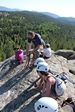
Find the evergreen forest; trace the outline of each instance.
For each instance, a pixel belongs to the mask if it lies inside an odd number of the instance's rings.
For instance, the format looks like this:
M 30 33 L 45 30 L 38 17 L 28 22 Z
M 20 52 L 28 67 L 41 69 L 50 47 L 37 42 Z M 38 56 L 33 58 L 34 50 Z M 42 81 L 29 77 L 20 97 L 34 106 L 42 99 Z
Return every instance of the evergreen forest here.
M 14 49 L 17 45 L 22 46 L 20 47 L 24 50 L 26 49 L 27 39 L 27 32 L 30 31 L 35 31 L 35 32 L 40 34 L 45 41 L 46 43 L 50 43 L 52 50 L 57 51 L 55 50 L 62 49 L 75 49 L 75 23 L 73 24 L 72 22 L 72 24 L 68 22 L 61 22 L 61 18 L 59 19 L 55 19 L 51 17 L 44 15 L 40 13 L 35 12 L 23 11 L 21 12 L 0 12 L 0 61 L 2 61 L 7 58 L 8 58 L 13 55 L 15 51 Z

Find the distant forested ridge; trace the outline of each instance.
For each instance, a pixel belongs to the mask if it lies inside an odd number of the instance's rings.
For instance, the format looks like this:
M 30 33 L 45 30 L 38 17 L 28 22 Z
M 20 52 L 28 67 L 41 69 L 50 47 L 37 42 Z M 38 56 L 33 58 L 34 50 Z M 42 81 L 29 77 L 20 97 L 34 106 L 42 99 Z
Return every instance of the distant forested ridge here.
M 73 49 L 75 46 L 75 25 L 73 24 L 69 24 L 69 22 L 66 23 L 62 22 L 61 22 L 57 19 L 52 18 L 39 13 L 33 12 L 23 11 L 25 12 L 0 12 L 0 61 L 1 61 L 13 55 L 14 53 L 14 48 L 18 45 L 20 45 L 24 50 L 26 47 L 27 40 L 26 36 L 28 31 L 31 30 L 41 34 L 42 38 L 47 42 L 45 43 L 50 43 L 51 47 L 53 50 L 62 49 Z

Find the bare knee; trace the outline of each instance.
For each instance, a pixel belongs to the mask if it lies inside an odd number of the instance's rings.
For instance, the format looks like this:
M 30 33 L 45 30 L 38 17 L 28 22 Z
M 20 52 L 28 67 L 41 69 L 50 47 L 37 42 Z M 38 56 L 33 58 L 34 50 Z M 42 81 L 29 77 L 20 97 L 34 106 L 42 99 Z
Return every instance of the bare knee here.
M 50 77 L 49 80 L 50 84 L 53 85 L 54 85 L 56 81 L 54 77 Z

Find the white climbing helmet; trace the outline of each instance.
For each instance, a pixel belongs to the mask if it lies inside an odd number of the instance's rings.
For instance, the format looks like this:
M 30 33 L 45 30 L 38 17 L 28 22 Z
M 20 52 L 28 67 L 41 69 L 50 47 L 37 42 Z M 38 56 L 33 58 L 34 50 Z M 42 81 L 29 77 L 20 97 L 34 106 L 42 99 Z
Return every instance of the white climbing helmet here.
M 40 57 L 36 59 L 34 63 L 34 67 L 35 65 L 36 67 L 39 62 L 44 62 L 46 61 L 42 58 Z
M 43 97 L 41 98 L 37 101 L 36 102 L 34 105 L 35 112 L 58 112 L 58 104 L 56 100 L 52 98 L 48 97 Z
M 41 71 L 45 72 L 49 72 L 49 65 L 45 62 L 41 62 L 39 63 L 38 64 L 36 70 L 41 72 Z

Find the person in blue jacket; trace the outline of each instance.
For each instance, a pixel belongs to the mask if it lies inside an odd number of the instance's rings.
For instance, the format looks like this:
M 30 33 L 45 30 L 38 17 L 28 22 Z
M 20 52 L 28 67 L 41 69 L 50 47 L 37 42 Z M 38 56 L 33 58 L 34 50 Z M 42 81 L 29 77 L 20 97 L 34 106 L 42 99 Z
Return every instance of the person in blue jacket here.
M 30 65 L 33 65 L 34 64 L 34 60 L 38 57 L 40 49 L 41 44 L 43 46 L 45 46 L 45 43 L 40 34 L 36 33 L 32 31 L 29 31 L 27 35 L 27 42 L 28 40 L 27 47 L 27 64 L 29 67 L 30 57 L 30 55 L 33 54 L 33 56 L 32 63 Z

